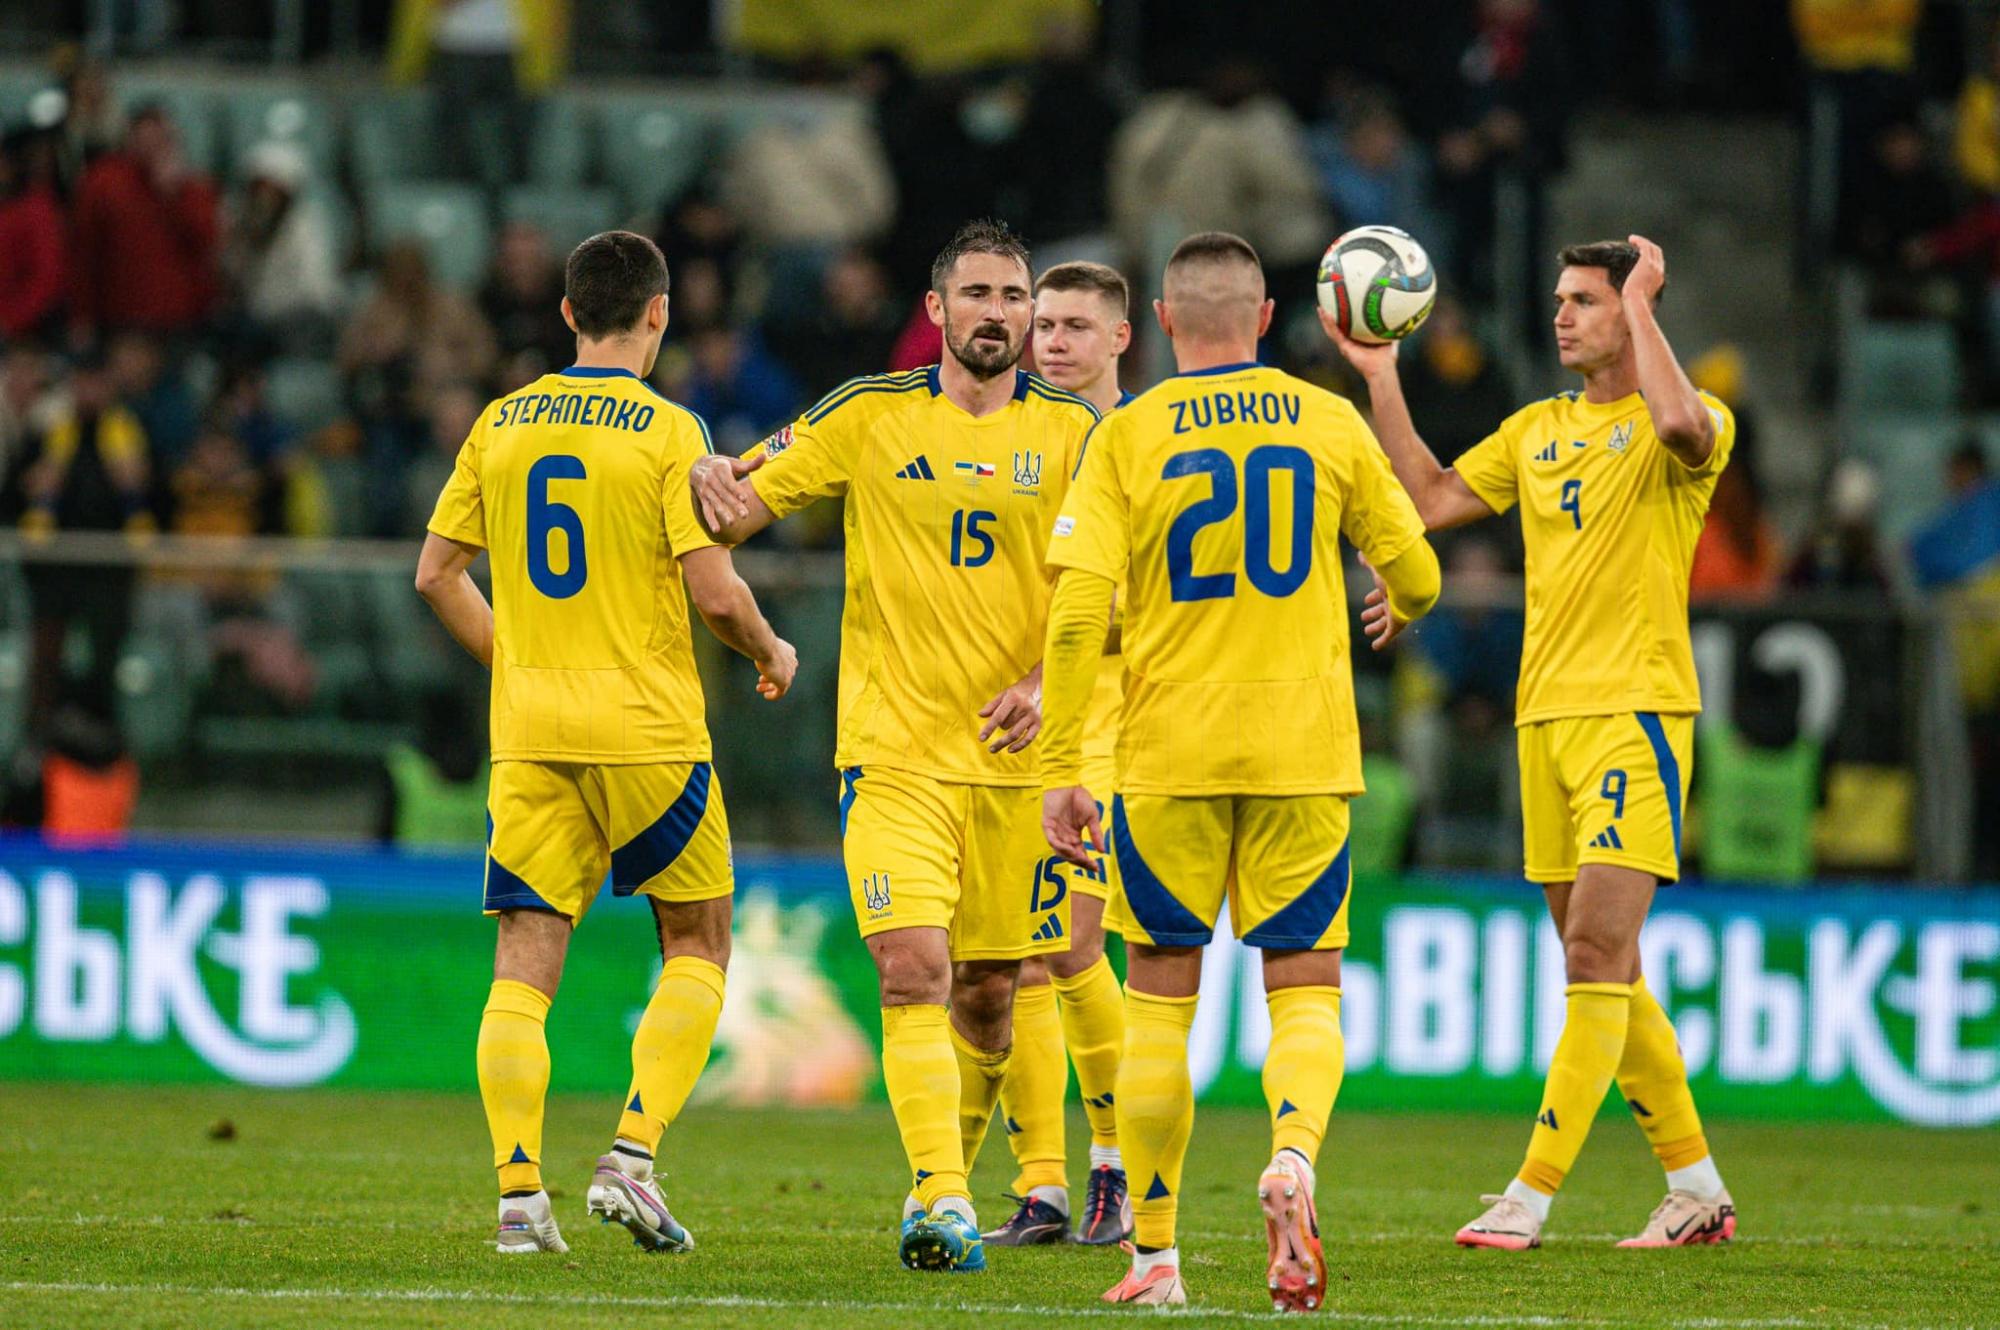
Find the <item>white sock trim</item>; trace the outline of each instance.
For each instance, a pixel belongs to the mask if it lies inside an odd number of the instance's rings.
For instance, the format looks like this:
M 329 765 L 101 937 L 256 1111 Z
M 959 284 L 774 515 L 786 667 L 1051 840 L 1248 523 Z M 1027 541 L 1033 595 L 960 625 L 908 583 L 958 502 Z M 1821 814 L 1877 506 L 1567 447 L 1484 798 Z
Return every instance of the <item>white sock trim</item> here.
M 1159 1266 L 1177 1267 L 1179 1263 L 1178 1247 L 1174 1246 L 1150 1253 L 1134 1252 L 1133 1269 L 1135 1273 L 1143 1277 Z
M 1666 1178 L 1669 1189 L 1688 1192 L 1705 1201 L 1711 1200 L 1724 1190 L 1723 1182 L 1711 1156 L 1707 1156 L 1693 1164 L 1680 1169 L 1666 1170 Z
M 956 1212 L 976 1229 L 977 1223 L 974 1207 L 968 1196 L 946 1196 L 941 1198 L 930 1208 L 933 1215 L 948 1211 Z
M 1546 1223 L 1554 1197 L 1545 1194 L 1517 1178 L 1509 1182 L 1504 1192 L 1505 1196 L 1519 1202 L 1529 1209 L 1539 1223 Z
M 1100 1146 L 1093 1144 L 1089 1151 L 1091 1168 L 1106 1167 L 1122 1172 L 1125 1168 L 1122 1158 L 1122 1152 L 1118 1146 Z
M 1054 1207 L 1066 1218 L 1070 1215 L 1069 1193 L 1066 1187 L 1050 1185 L 1040 1185 L 1029 1189 L 1029 1199 L 1042 1201 Z

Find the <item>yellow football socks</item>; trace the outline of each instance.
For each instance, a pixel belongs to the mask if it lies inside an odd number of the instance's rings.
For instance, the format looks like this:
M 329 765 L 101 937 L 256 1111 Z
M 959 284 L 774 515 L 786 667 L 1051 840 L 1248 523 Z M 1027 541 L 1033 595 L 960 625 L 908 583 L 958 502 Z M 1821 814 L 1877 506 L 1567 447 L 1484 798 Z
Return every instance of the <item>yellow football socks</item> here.
M 1074 1066 L 1094 1146 L 1110 1148 L 1118 1146 L 1114 1097 L 1125 1032 L 1124 994 L 1108 960 L 1101 955 L 1094 964 L 1071 978 L 1052 975 L 1065 1043 Z
M 1542 1104 L 1519 1181 L 1546 1195 L 1554 1195 L 1574 1163 L 1620 1063 L 1626 1037 L 1633 987 L 1624 983 L 1572 983 L 1566 989 L 1566 1021 L 1547 1078 Z
M 1011 1058 L 1011 1048 L 989 1051 L 976 1047 L 948 1022 L 949 1038 L 956 1062 L 959 1081 L 959 1127 L 964 1171 L 970 1175 L 1000 1096 Z
M 660 1136 L 684 1105 L 708 1059 L 725 994 L 724 970 L 704 958 L 677 956 L 666 961 L 658 984 L 643 1014 L 632 1044 L 633 1080 L 617 1136 L 655 1152 Z
M 1642 978 L 1631 987 L 1628 1029 L 1616 1075 L 1620 1091 L 1664 1168 L 1673 1171 L 1696 1163 L 1710 1154 L 1689 1085 L 1677 1038 L 1668 1016 Z
M 1142 1248 L 1163 1249 L 1173 1247 L 1181 1178 L 1194 1116 L 1194 1102 L 1187 1056 L 1187 1043 L 1198 999 L 1161 997 L 1127 990 L 1125 996 L 1125 1042 L 1115 1093 L 1118 1135 L 1131 1184 L 1135 1216 L 1134 1242 Z
M 495 980 L 491 986 L 478 1037 L 476 1060 L 478 1080 L 494 1148 L 494 1161 L 502 1194 L 539 1191 L 542 1186 L 539 1166 L 542 1150 L 544 1101 L 550 1077 L 550 1058 L 545 1036 L 545 1023 L 551 999 L 529 984 L 511 980 Z
M 957 1116 L 960 1094 L 960 1075 L 944 1005 L 921 1004 L 883 1008 L 883 1079 L 914 1177 L 913 1189 L 926 1210 L 945 1196 L 970 1196 Z
M 1019 1170 L 1012 1189 L 1025 1197 L 1036 1186 L 1067 1187 L 1064 1103 L 1067 1075 L 1062 1023 L 1058 1016 L 1055 989 L 1046 983 L 1017 989 L 1013 1011 L 1014 1049 L 1000 1093 L 1000 1109 Z
M 1273 1151 L 1289 1148 L 1297 1151 L 1314 1164 L 1344 1075 L 1344 1043 L 1340 1023 L 1341 989 L 1329 986 L 1301 986 L 1276 989 L 1266 995 L 1273 1031 L 1263 1070 L 1263 1087 L 1272 1117 Z

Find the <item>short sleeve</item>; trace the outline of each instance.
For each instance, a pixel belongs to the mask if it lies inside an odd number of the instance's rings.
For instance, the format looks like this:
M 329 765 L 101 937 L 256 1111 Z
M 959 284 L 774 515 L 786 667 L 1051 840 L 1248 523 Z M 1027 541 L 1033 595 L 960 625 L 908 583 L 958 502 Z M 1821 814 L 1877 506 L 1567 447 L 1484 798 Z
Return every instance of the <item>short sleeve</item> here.
M 719 543 L 705 531 L 698 518 L 689 480 L 690 469 L 694 461 L 708 453 L 706 425 L 690 411 L 689 415 L 700 428 L 699 441 L 683 436 L 671 450 L 662 481 L 662 495 L 665 529 L 670 549 L 675 558 L 682 558 L 693 552 Z
M 441 492 L 427 529 L 444 538 L 484 548 L 488 545 L 484 516 L 480 469 L 480 446 L 484 426 L 482 421 L 469 435 L 459 452 L 453 472 Z
M 1518 464 L 1519 450 L 1514 418 L 1509 418 L 1498 430 L 1464 453 L 1456 460 L 1453 469 L 1473 492 L 1498 514 L 1509 511 L 1518 501 Z
M 784 518 L 820 498 L 844 494 L 858 467 L 864 432 L 860 425 L 864 417 L 852 412 L 841 415 L 828 414 L 815 425 L 805 417 L 775 434 L 761 446 L 773 454 L 767 462 L 749 477 L 752 487 L 777 518 Z
M 1715 430 L 1715 437 L 1708 456 L 1700 466 L 1689 467 L 1668 449 L 1662 448 L 1670 459 L 1672 468 L 1683 476 L 1691 478 L 1708 478 L 1719 474 L 1727 465 L 1733 451 L 1737 429 L 1733 412 L 1719 400 L 1704 393 L 1699 395 L 1702 404 L 1709 414 Z
M 1131 504 L 1123 483 L 1119 452 L 1122 430 L 1111 421 L 1101 421 L 1083 440 L 1073 479 L 1051 533 L 1045 561 L 1050 568 L 1078 568 L 1123 583 L 1131 552 Z
M 1348 499 L 1341 515 L 1342 534 L 1378 568 L 1392 562 L 1424 536 L 1425 527 L 1414 503 L 1395 476 L 1385 453 L 1367 426 L 1357 415 L 1351 423 L 1357 435 Z

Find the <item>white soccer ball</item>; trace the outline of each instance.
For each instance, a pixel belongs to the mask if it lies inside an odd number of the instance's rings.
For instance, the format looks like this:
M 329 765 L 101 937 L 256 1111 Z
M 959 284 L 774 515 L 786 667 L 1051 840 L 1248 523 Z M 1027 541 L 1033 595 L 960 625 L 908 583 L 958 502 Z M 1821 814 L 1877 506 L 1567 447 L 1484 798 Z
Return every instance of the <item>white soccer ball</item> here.
M 1437 274 L 1425 250 L 1410 234 L 1392 226 L 1371 225 L 1352 229 L 1335 240 L 1322 257 L 1318 272 L 1317 293 L 1319 304 L 1351 338 L 1362 343 L 1381 344 L 1403 338 L 1421 326 L 1433 308 L 1437 287 Z

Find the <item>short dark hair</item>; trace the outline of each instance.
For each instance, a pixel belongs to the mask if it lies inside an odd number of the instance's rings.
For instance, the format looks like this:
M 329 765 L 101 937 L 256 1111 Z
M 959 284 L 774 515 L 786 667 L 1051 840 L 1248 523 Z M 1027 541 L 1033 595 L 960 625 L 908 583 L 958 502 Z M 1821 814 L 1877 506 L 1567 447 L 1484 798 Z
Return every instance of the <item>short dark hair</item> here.
M 597 339 L 629 331 L 640 322 L 651 299 L 668 291 L 669 276 L 666 261 L 658 246 L 649 238 L 629 231 L 606 231 L 587 238 L 570 253 L 565 266 L 565 291 L 578 334 Z
M 1168 271 L 1185 263 L 1207 261 L 1239 261 L 1261 269 L 1260 257 L 1250 242 L 1240 236 L 1225 231 L 1207 231 L 1190 235 L 1178 244 L 1167 262 Z
M 1129 286 L 1123 275 L 1108 265 L 1087 261 L 1072 261 L 1056 265 L 1045 271 L 1035 283 L 1034 291 L 1037 296 L 1045 290 L 1058 291 L 1089 291 L 1102 296 L 1115 308 L 1120 319 L 1129 317 L 1130 295 Z
M 936 257 L 931 270 L 931 288 L 941 296 L 945 294 L 946 284 L 960 258 L 971 254 L 994 254 L 1017 261 L 1026 271 L 1033 272 L 1028 245 L 1002 220 L 982 217 L 963 224 Z
M 1629 242 L 1620 240 L 1604 240 L 1566 246 L 1556 255 L 1560 267 L 1592 267 L 1605 269 L 1609 283 L 1614 290 L 1620 291 L 1639 260 L 1639 250 Z M 1664 294 L 1664 283 L 1655 298 L 1655 305 Z

